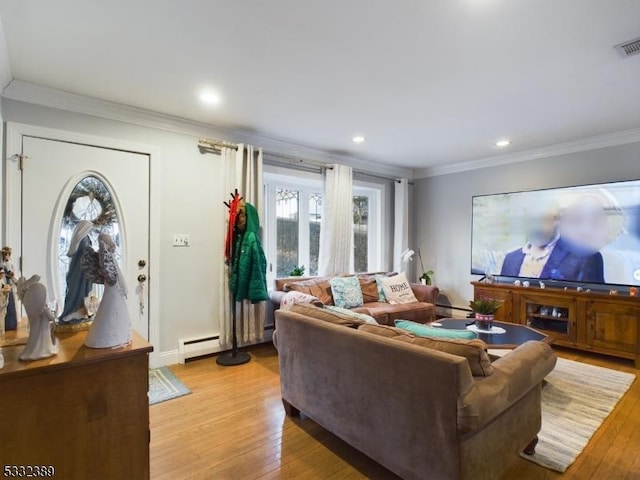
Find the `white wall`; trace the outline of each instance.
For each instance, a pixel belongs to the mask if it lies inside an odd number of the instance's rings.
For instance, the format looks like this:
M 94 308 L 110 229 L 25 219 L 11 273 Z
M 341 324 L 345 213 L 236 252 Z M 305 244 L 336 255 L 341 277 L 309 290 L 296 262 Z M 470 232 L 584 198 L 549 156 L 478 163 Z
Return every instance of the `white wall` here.
M 139 143 L 157 147 L 160 152 L 159 164 L 152 164 L 150 168 L 161 168 L 161 182 L 151 187 L 159 189 L 162 199 L 160 205 L 152 205 L 151 208 L 160 208 L 161 225 L 159 237 L 150 240 L 159 243 L 161 256 L 159 268 L 161 275 L 159 292 L 151 292 L 159 296 L 159 343 L 156 347 L 160 354 L 175 351 L 179 338 L 217 334 L 219 330 L 219 322 L 216 316 L 217 300 L 213 294 L 218 288 L 217 272 L 222 268 L 223 234 L 226 211 L 223 202 L 229 193 L 216 188 L 221 174 L 221 161 L 219 155 L 199 153 L 196 137 L 164 131 L 3 99 L 3 117 L 6 122 L 14 122 Z M 171 245 L 173 233 L 191 233 L 191 248 L 175 248 Z M 154 265 L 150 265 L 150 275 L 154 270 Z
M 441 288 L 452 305 L 466 308 L 474 292 L 469 282 L 480 278 L 470 274 L 472 196 L 486 194 L 635 179 L 640 179 L 640 142 L 569 154 L 537 159 L 524 162 L 424 178 L 414 181 L 414 196 L 413 223 L 415 227 L 414 242 L 421 249 L 426 269 L 435 269 L 435 283 Z
M 161 204 L 151 204 L 152 209 L 160 209 L 161 224 L 159 238 L 151 238 L 160 248 L 160 265 L 154 267 L 160 273 L 160 291 L 150 293 L 159 297 L 159 345 L 155 345 L 161 363 L 176 363 L 178 340 L 182 338 L 215 335 L 219 333 L 219 320 L 216 315 L 218 300 L 213 293 L 218 290 L 217 277 L 223 266 L 223 245 L 226 210 L 222 202 L 228 199 L 229 192 L 219 190 L 217 180 L 222 175 L 220 155 L 200 153 L 197 147 L 198 137 L 204 135 L 229 141 L 234 139 L 212 127 L 210 131 L 201 124 L 195 125 L 185 122 L 184 129 L 195 134 L 167 131 L 172 128 L 182 129 L 183 124 L 168 118 L 152 119 L 160 125 L 159 129 L 140 125 L 137 111 L 111 104 L 101 110 L 117 118 L 108 119 L 79 112 L 74 112 L 3 97 L 0 106 L 4 121 L 44 127 L 146 145 L 159 150 L 159 159 L 152 161 L 151 169 L 160 169 L 160 182 L 150 188 L 160 190 Z M 293 148 L 304 151 L 305 158 L 332 163 L 338 161 L 358 167 L 358 160 L 342 159 L 322 152 L 274 141 L 256 139 L 255 146 L 266 146 L 272 152 L 276 143 L 282 149 Z M 41 99 L 49 100 L 63 108 L 77 109 L 94 107 L 98 101 L 56 92 L 50 93 Z M 191 233 L 191 248 L 175 248 L 171 246 L 173 233 Z M 407 170 L 369 164 L 371 171 L 384 174 L 406 176 Z M 142 112 L 143 121 L 154 114 Z M 120 119 L 131 114 L 131 122 Z M 150 265 L 150 275 L 153 275 L 154 265 Z M 6 152 L 5 158 L 17 152 Z M 161 126 L 170 125 L 167 130 Z

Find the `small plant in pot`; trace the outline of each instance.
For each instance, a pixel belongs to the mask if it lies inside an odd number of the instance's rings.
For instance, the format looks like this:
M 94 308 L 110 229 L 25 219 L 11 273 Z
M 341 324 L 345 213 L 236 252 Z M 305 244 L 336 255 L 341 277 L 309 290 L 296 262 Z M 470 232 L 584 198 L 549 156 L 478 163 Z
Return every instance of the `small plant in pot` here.
M 495 299 L 485 298 L 480 298 L 469 303 L 470 308 L 473 310 L 475 318 L 475 323 L 478 329 L 485 330 L 489 330 L 493 327 L 494 316 L 495 312 L 501 307 L 502 303 L 501 301 Z
M 431 285 L 432 283 L 432 276 L 434 275 L 434 271 L 433 270 L 429 270 L 429 271 L 424 272 L 420 278 L 419 277 L 420 282 L 424 285 Z
M 306 266 L 302 265 L 300 266 L 296 266 L 289 272 L 289 276 L 294 277 L 300 277 L 304 275 L 305 271 L 305 267 Z

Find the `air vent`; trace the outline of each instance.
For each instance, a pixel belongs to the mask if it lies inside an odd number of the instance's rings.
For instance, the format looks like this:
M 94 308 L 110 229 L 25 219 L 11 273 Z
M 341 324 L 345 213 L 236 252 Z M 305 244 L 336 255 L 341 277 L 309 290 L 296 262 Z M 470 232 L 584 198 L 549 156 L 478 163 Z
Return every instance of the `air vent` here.
M 617 45 L 614 47 L 623 58 L 625 58 L 640 53 L 640 37 Z

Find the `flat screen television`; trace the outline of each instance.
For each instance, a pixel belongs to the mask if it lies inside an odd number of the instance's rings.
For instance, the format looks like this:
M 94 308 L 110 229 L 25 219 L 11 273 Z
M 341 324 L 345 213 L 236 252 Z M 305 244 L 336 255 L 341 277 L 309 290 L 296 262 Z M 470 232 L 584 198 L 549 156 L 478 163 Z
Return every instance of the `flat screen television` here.
M 584 284 L 640 285 L 640 180 L 477 196 L 472 198 L 472 240 L 471 273 L 514 278 L 551 280 Z

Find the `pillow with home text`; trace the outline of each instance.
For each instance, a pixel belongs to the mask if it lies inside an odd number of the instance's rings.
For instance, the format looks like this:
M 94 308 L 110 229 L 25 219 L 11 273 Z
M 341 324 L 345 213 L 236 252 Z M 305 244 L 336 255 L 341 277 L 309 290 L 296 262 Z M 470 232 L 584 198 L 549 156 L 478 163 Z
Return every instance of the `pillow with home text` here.
M 395 276 L 383 278 L 381 280 L 382 287 L 385 296 L 388 303 L 392 304 L 399 304 L 414 303 L 418 301 L 414 294 L 412 289 L 408 281 L 405 273 L 401 273 Z

